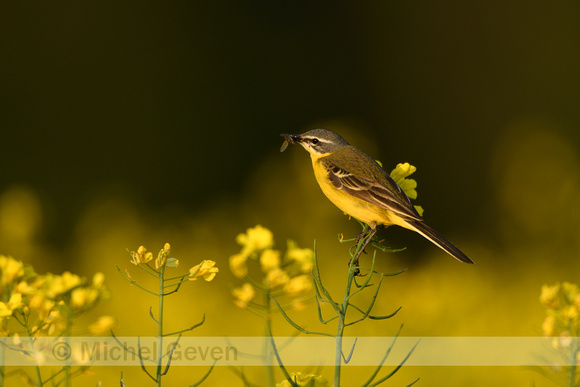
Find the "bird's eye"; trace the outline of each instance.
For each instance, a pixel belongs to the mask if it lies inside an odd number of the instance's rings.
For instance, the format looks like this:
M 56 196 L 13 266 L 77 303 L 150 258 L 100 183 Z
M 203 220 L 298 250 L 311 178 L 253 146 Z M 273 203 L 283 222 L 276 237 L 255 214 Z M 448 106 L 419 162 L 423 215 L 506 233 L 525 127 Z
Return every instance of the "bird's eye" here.
M 311 140 L 311 143 L 315 145 L 319 143 L 319 140 L 315 138 Z

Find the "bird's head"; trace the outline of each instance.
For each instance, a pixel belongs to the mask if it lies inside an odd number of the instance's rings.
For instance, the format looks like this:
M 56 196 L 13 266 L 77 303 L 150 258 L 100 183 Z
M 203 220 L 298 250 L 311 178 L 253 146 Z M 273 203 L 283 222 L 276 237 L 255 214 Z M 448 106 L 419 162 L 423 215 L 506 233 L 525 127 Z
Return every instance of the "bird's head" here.
M 301 134 L 280 134 L 285 140 L 281 148 L 281 152 L 285 150 L 288 144 L 293 144 L 298 143 L 304 147 L 308 152 L 314 156 L 319 156 L 324 154 L 331 153 L 350 144 L 339 135 L 332 131 L 324 129 L 315 129 Z

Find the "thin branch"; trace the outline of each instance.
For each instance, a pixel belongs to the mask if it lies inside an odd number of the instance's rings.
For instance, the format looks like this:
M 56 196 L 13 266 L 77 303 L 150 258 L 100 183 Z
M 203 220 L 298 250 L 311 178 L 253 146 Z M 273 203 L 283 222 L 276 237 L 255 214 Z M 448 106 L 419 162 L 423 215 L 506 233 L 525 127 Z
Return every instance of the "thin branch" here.
M 152 318 L 154 322 L 155 320 L 155 323 L 159 324 L 159 321 L 156 319 L 155 318 L 153 315 L 152 310 L 152 306 L 150 306 L 149 310 L 149 314 L 151 318 L 151 320 Z
M 321 289 L 323 293 L 326 298 L 330 303 L 335 311 L 339 314 L 341 314 L 340 306 L 333 300 L 330 294 L 327 289 L 323 286 L 321 277 L 320 276 L 316 251 L 314 251 L 314 257 L 313 276 L 315 287 L 316 292 L 319 296 Z M 321 296 L 320 297 L 321 299 L 325 299 Z
M 208 378 L 212 371 L 214 367 L 217 362 L 217 360 L 216 359 L 206 374 L 199 380 L 195 383 L 188 387 L 196 387 L 200 385 Z
M 374 371 L 370 376 L 368 380 L 362 385 L 364 386 L 369 386 L 370 384 L 377 375 L 384 363 L 388 357 L 402 329 L 403 325 L 401 325 L 398 330 L 394 337 L 394 338 L 378 366 L 376 367 Z
M 394 317 L 402 308 L 402 306 L 398 307 L 393 313 L 389 314 L 390 315 L 378 316 L 368 315 L 368 317 L 369 319 L 378 320 L 388 319 Z
M 292 320 L 289 317 L 284 311 L 281 307 L 280 305 L 275 298 L 271 297 L 271 298 L 274 302 L 285 319 L 295 328 L 301 332 L 307 334 L 316 334 L 324 336 L 333 337 L 335 337 L 335 335 L 323 332 L 308 331 L 297 324 Z
M 122 271 L 117 265 L 116 267 L 117 269 L 121 275 L 133 285 L 148 293 L 153 295 L 157 297 L 159 296 L 159 294 L 149 290 L 146 288 L 140 285 L 134 280 L 128 276 L 124 273 Z
M 371 311 L 374 306 L 379 291 L 382 283 L 383 276 L 381 275 L 379 282 L 377 285 L 376 290 L 372 298 L 366 311 L 361 318 L 355 321 L 345 324 L 345 326 L 347 326 L 352 325 L 365 319 L 369 316 Z
M 374 274 L 374 269 L 376 261 L 376 250 L 373 254 L 373 257 L 371 263 L 371 267 L 369 271 L 369 275 L 365 276 L 365 281 L 360 286 L 354 281 L 357 287 L 357 289 L 348 295 L 345 302 L 349 303 L 351 298 L 355 295 L 360 292 L 367 287 L 370 286 L 369 283 L 372 277 L 373 272 Z M 359 269 L 360 271 L 360 266 Z
M 176 284 L 169 285 L 169 287 L 174 286 L 176 286 L 177 287 L 173 290 L 168 292 L 164 292 L 164 293 L 160 295 L 165 296 L 167 296 L 177 292 L 181 286 L 185 281 L 183 281 Z M 165 287 L 164 288 L 165 290 Z
M 167 278 L 166 277 L 165 282 L 170 281 L 172 281 L 178 279 L 182 280 L 183 279 L 186 277 L 188 277 L 191 275 L 188 273 L 186 274 L 184 274 L 173 277 Z M 187 281 L 189 280 L 188 278 Z
M 326 324 L 338 318 L 339 316 L 338 314 L 334 316 L 327 320 L 324 320 L 322 316 L 322 312 L 320 302 L 318 296 L 316 296 L 315 299 L 316 301 L 318 314 L 319 320 L 321 323 Z M 321 300 L 327 302 L 329 301 L 323 300 Z
M 417 341 L 410 351 L 396 368 L 383 378 L 374 383 L 369 385 L 369 387 L 374 387 L 380 384 L 388 379 L 396 373 L 405 363 L 414 351 L 419 343 L 419 341 Z M 416 381 L 411 384 L 411 385 L 415 383 Z
M 398 338 L 403 327 L 402 325 L 401 325 L 394 338 L 391 344 L 387 350 L 381 361 L 369 378 L 362 386 L 374 387 L 382 383 L 394 375 L 405 363 L 414 351 L 417 346 L 419 342 L 418 340 L 409 352 L 397 367 L 391 371 L 388 375 L 373 383 L 372 382 L 382 367 L 384 363 L 388 357 Z M 415 380 L 412 384 L 416 382 Z
M 148 361 L 153 362 L 153 360 L 149 358 L 142 358 L 141 354 L 139 352 L 135 352 L 135 351 L 125 346 L 116 336 L 112 330 L 111 329 L 111 334 L 115 341 L 127 352 L 138 357 Z
M 409 269 L 406 268 L 404 269 L 403 269 L 399 271 L 392 273 L 385 273 L 382 275 L 387 276 L 396 276 L 405 272 Z
M 288 372 L 283 364 L 283 363 L 277 350 L 274 339 L 271 335 L 270 337 L 271 345 L 274 353 L 278 362 L 279 366 L 281 369 L 284 376 L 290 383 L 293 387 L 299 387 L 297 383 L 293 381 Z
M 62 367 L 61 369 L 54 374 L 48 378 L 42 381 L 42 385 L 43 385 L 49 382 L 54 379 L 60 374 L 64 372 L 66 367 Z
M 349 363 L 354 352 L 354 351 L 358 338 L 355 338 L 355 340 L 352 346 L 349 354 L 347 358 L 344 357 L 344 353 L 343 355 L 341 351 L 341 354 L 345 363 L 346 364 L 348 364 Z
M 138 355 L 137 355 L 140 361 L 140 365 L 142 369 L 151 379 L 157 383 L 160 380 L 157 380 L 157 378 L 150 374 L 148 370 L 147 370 L 143 361 L 144 359 L 141 353 L 142 352 L 141 349 L 140 337 L 138 337 Z
M 163 357 L 168 356 L 168 358 L 165 370 L 162 372 L 160 376 L 164 376 L 168 373 L 173 356 L 173 354 L 182 336 L 180 334 L 177 339 L 172 345 L 172 347 L 170 351 L 166 353 Z
M 202 319 L 202 321 L 188 328 L 178 331 L 166 334 L 163 335 L 163 337 L 171 336 L 179 334 L 180 335 L 185 332 L 190 331 L 202 325 L 205 321 L 205 314 L 204 312 Z
M 389 253 L 400 252 L 406 250 L 406 247 L 400 248 L 397 249 L 385 246 L 379 243 L 379 242 L 374 241 L 370 243 L 370 244 L 376 248 L 384 252 L 391 252 Z

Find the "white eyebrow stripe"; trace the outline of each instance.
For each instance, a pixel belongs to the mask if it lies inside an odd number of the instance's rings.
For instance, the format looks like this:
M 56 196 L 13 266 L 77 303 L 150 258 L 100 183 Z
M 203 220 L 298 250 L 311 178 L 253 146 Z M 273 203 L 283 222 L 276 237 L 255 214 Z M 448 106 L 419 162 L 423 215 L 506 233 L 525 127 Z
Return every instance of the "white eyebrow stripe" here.
M 307 139 L 312 140 L 310 139 L 315 139 L 319 140 L 319 142 L 327 143 L 328 144 L 332 143 L 332 142 L 326 139 L 318 138 L 320 137 L 310 136 L 306 136 L 303 138 Z

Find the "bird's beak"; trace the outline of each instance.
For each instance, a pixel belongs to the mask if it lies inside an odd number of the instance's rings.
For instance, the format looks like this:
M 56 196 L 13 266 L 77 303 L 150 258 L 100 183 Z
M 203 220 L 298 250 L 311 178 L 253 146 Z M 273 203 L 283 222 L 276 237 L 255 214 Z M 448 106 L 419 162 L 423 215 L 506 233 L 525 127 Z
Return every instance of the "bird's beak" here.
M 281 134 L 280 136 L 282 137 L 291 144 L 295 143 L 296 142 L 301 142 L 302 140 L 301 136 L 300 135 L 290 134 Z
M 292 144 L 301 142 L 303 138 L 299 135 L 289 134 L 281 134 L 280 136 L 284 138 L 284 141 L 280 149 L 281 153 L 282 152 L 287 148 L 288 144 Z

